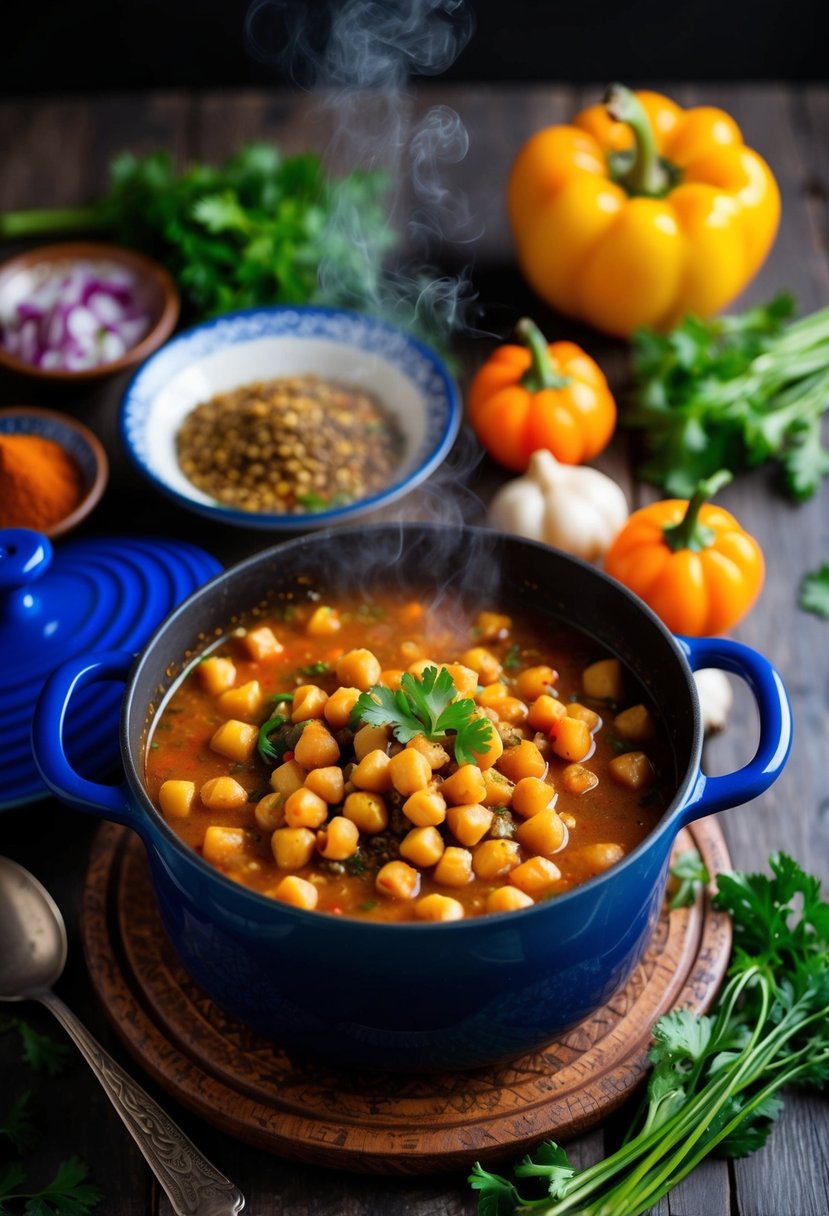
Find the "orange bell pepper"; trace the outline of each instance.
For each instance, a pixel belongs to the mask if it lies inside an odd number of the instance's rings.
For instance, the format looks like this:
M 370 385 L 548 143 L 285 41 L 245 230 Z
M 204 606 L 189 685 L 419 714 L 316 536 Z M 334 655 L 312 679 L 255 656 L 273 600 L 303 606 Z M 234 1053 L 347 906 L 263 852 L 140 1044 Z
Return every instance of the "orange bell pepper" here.
M 657 501 L 633 513 L 614 541 L 605 559 L 605 571 L 635 592 L 657 613 L 672 632 L 694 636 L 719 634 L 728 630 L 748 612 L 759 594 L 764 580 L 764 558 L 758 542 L 745 532 L 730 513 L 705 501 L 732 478 L 729 472 L 721 471 L 701 484 L 691 499 Z
M 553 126 L 535 133 L 518 153 L 508 180 L 507 207 L 521 271 L 540 297 L 555 308 L 611 334 L 627 337 L 639 326 L 669 329 L 689 312 L 706 317 L 728 305 L 760 268 L 777 233 L 781 199 L 774 177 L 762 158 L 744 145 L 739 127 L 723 110 L 706 106 L 685 110 L 666 97 L 653 92 L 634 92 L 615 84 L 603 104 L 582 111 L 570 125 Z
M 497 348 L 471 381 L 467 399 L 469 418 L 479 440 L 493 458 L 509 469 L 525 471 L 534 450 L 547 449 L 562 463 L 573 465 L 591 459 L 607 445 L 616 424 L 616 405 L 600 367 L 579 347 L 571 342 L 559 342 L 548 345 L 539 328 L 526 317 L 517 323 L 515 333 L 521 344 L 506 344 Z

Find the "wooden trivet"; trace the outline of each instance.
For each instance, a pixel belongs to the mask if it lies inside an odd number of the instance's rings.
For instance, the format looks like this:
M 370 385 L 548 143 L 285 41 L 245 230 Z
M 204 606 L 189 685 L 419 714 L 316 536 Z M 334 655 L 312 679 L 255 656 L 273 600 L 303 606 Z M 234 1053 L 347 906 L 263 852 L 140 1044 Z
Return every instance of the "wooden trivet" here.
M 627 1098 L 646 1073 L 650 1026 L 666 1011 L 679 1006 L 702 1013 L 713 1000 L 727 966 L 731 943 L 730 920 L 713 909 L 707 892 L 689 909 L 663 911 L 648 952 L 626 986 L 606 1006 L 539 1052 L 495 1068 L 428 1076 L 340 1070 L 325 1063 L 295 1058 L 226 1015 L 189 977 L 170 948 L 158 917 L 143 846 L 130 830 L 106 823 L 97 835 L 86 879 L 80 929 L 87 963 L 97 994 L 118 1035 L 150 1076 L 186 1107 L 237 1139 L 286 1158 L 361 1172 L 409 1174 L 450 1170 L 518 1154 L 545 1138 L 565 1141 L 598 1123 Z M 731 867 L 724 839 L 714 819 L 699 822 L 678 836 L 676 853 L 696 846 L 712 875 Z

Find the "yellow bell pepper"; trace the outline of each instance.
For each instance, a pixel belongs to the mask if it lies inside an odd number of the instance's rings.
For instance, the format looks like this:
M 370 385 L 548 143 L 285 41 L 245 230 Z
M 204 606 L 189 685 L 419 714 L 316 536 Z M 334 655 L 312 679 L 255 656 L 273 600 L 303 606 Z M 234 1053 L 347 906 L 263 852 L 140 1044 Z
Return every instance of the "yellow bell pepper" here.
M 689 312 L 706 317 L 728 305 L 760 268 L 776 236 L 780 210 L 779 190 L 770 169 L 759 155 L 744 145 L 739 126 L 722 110 L 705 106 L 684 110 L 668 98 L 653 92 L 637 93 L 614 84 L 603 103 L 585 109 L 569 124 L 539 130 L 521 149 L 510 171 L 506 204 L 522 273 L 538 295 L 551 306 L 611 334 L 627 337 L 640 325 L 667 330 Z

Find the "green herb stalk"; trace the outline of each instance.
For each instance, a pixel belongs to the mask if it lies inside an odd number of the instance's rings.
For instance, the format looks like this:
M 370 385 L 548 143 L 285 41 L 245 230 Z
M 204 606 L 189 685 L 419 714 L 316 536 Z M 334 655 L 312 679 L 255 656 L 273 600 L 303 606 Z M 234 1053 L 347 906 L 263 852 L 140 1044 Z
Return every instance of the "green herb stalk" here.
M 782 1108 L 781 1089 L 789 1084 L 824 1086 L 829 1078 L 829 904 L 821 900 L 819 884 L 783 853 L 770 857 L 771 877 L 735 873 L 719 875 L 716 904 L 731 913 L 735 944 L 730 976 L 710 1016 L 696 1017 L 686 1010 L 675 1011 L 658 1020 L 653 1030 L 652 1071 L 645 1100 L 624 1144 L 608 1158 L 581 1171 L 573 1170 L 560 1146 L 548 1141 L 514 1168 L 517 1177 L 541 1180 L 547 1194 L 525 1198 L 511 1181 L 475 1165 L 469 1181 L 478 1192 L 480 1216 L 642 1216 L 711 1152 L 734 1157 L 746 1155 L 763 1144 Z
M 639 471 L 644 478 L 679 497 L 689 497 L 699 482 L 723 467 L 735 471 L 769 462 L 778 465 L 786 494 L 801 502 L 813 496 L 829 469 L 829 454 L 821 439 L 822 418 L 829 405 L 829 307 L 792 322 L 793 300 L 783 293 L 767 304 L 741 314 L 704 320 L 691 315 L 666 336 L 643 328 L 633 338 L 633 403 L 625 413 L 626 425 L 642 430 L 647 456 Z
M 12 212 L 0 217 L 0 240 L 95 232 L 145 252 L 163 263 L 177 281 L 189 320 L 264 304 L 323 304 L 358 308 L 380 300 L 383 258 L 395 241 L 385 204 L 389 184 L 385 173 L 356 170 L 336 180 L 328 176 L 318 155 L 304 154 L 285 157 L 272 145 L 252 143 L 217 167 L 196 163 L 178 172 L 167 152 L 157 151 L 141 158 L 125 152 L 113 160 L 109 193 L 90 207 Z

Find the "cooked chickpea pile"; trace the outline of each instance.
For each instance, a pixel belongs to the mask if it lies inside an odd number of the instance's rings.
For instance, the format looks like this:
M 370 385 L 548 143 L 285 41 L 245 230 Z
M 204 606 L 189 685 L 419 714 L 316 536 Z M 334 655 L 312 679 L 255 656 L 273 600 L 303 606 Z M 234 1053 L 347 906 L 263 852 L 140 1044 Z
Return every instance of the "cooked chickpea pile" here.
M 355 501 L 387 487 L 402 453 L 402 436 L 394 418 L 375 397 L 355 386 L 335 383 L 315 376 L 300 376 L 253 383 L 216 396 L 196 407 L 185 419 L 177 435 L 177 451 L 180 468 L 192 483 L 222 504 L 249 511 L 279 514 L 312 512 Z
M 474 643 L 440 661 L 428 648 L 430 639 L 417 631 L 424 611 L 414 602 L 394 611 L 394 640 L 387 621 L 377 625 L 378 649 L 408 663 L 390 668 L 367 646 L 338 647 L 339 637 L 360 636 L 348 614 L 326 604 L 310 605 L 289 630 L 262 623 L 239 632 L 199 665 L 167 708 L 175 711 L 177 698 L 194 696 L 203 704 L 202 751 L 186 762 L 187 712 L 179 707 L 180 718 L 161 717 L 179 736 L 178 748 L 153 742 L 147 776 L 165 818 L 210 862 L 232 877 L 292 906 L 387 919 L 443 921 L 528 907 L 600 872 L 620 859 L 652 827 L 664 805 L 653 758 L 657 725 L 645 704 L 625 704 L 625 673 L 617 658 L 604 658 L 580 668 L 580 687 L 564 698 L 557 669 L 533 660 L 537 652 L 514 641 L 513 620 L 502 614 L 481 611 L 474 622 Z M 390 725 L 358 724 L 352 716 L 361 694 L 377 686 L 398 691 L 405 670 L 418 680 L 429 667 L 447 668 L 459 698 L 470 698 L 473 714 L 492 725 L 471 763 L 455 759 L 452 734 L 430 739 L 424 732 L 400 743 Z M 266 743 L 277 757 L 268 771 L 259 756 L 265 720 Z M 330 657 L 303 669 L 294 662 L 320 650 Z M 184 775 L 188 764 L 203 775 Z

